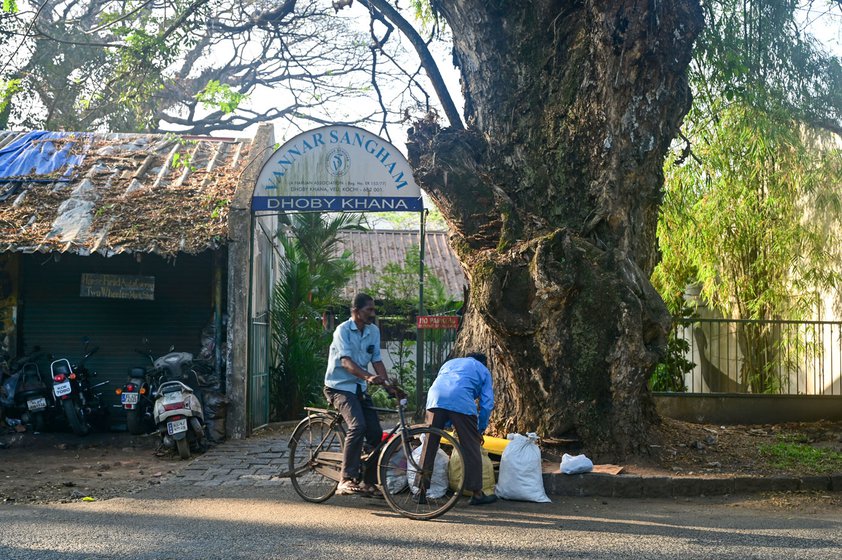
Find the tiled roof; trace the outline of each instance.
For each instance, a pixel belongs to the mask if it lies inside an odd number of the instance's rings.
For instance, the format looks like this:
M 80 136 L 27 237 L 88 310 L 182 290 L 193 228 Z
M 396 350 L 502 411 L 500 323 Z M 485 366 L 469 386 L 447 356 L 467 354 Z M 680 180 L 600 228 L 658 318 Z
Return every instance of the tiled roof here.
M 144 134 L 59 133 L 0 131 L 0 252 L 69 252 L 83 254 L 153 253 L 168 256 L 181 252 L 194 254 L 224 244 L 227 234 L 228 205 L 234 194 L 240 173 L 248 162 L 252 140 Z
M 403 265 L 408 251 L 413 245 L 417 247 L 420 243 L 420 233 L 415 231 L 372 230 L 363 232 L 353 231 L 344 231 L 339 235 L 342 241 L 340 251 L 346 249 L 350 251 L 360 270 L 345 288 L 342 296 L 350 300 L 356 292 L 370 289 L 377 277 L 377 273 L 391 262 Z M 449 295 L 455 299 L 463 300 L 463 287 L 467 286 L 467 281 L 458 260 L 447 244 L 447 232 L 426 232 L 425 253 L 425 261 L 426 271 L 438 277 L 444 284 Z

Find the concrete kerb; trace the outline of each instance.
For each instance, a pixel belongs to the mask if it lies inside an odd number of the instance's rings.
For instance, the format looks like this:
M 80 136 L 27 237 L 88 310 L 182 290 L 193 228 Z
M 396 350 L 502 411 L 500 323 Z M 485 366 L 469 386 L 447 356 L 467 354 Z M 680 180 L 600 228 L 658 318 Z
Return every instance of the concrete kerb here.
M 842 475 L 793 477 L 773 476 L 768 477 L 760 476 L 686 477 L 590 474 L 567 475 L 554 473 L 543 474 L 545 489 L 548 495 L 588 497 L 645 498 L 691 497 L 754 494 L 768 492 L 821 491 L 842 491 Z

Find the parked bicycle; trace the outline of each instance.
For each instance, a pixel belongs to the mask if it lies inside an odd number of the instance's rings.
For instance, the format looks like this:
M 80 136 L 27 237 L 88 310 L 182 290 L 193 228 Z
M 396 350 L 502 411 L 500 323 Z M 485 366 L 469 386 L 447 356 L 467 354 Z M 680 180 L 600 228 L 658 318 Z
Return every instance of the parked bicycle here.
M 433 465 L 422 465 L 424 440 L 434 436 L 440 439 L 440 449 L 449 455 L 449 461 L 458 461 L 464 467 L 462 451 L 456 439 L 449 433 L 427 425 L 407 425 L 405 416 L 406 398 L 399 398 L 397 410 L 374 408 L 379 413 L 398 413 L 399 423 L 389 432 L 385 434 L 380 444 L 363 454 L 363 468 L 370 468 L 369 460 L 376 457 L 378 487 L 391 508 L 402 516 L 418 520 L 429 520 L 441 516 L 454 506 L 462 494 L 463 479 L 455 489 L 446 488 L 438 493 L 430 492 L 430 480 L 436 477 L 442 467 L 439 459 L 435 472 Z M 304 500 L 320 504 L 333 496 L 340 480 L 345 434 L 342 415 L 337 410 L 306 407 L 308 415 L 296 427 L 289 441 L 289 469 L 293 488 Z

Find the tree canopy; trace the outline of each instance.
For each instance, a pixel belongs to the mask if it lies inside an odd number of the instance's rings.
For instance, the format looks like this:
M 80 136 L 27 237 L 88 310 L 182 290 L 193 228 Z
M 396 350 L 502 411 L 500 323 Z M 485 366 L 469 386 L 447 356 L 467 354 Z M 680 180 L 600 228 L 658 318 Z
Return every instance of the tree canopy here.
M 701 284 L 703 300 L 724 317 L 747 320 L 814 319 L 821 316 L 821 299 L 833 294 L 842 278 L 842 230 L 838 225 L 842 216 L 842 194 L 839 189 L 842 166 L 842 72 L 839 56 L 827 53 L 803 28 L 814 18 L 829 17 L 830 21 L 842 21 L 838 2 L 754 2 L 718 0 L 704 3 L 708 26 L 698 41 L 689 77 L 695 100 L 682 128 L 682 142 L 676 142 L 666 164 L 665 200 L 661 209 L 658 233 L 662 259 L 652 279 L 675 313 L 684 306 L 683 295 L 687 283 Z M 778 388 L 771 375 L 778 346 L 790 343 L 768 323 L 738 323 L 737 338 L 743 356 L 741 384 L 755 392 L 775 392 Z M 838 9 L 834 18 L 821 11 Z
M 396 63 L 405 46 L 393 33 L 394 26 L 378 11 L 371 9 L 369 31 L 359 25 L 360 17 L 369 16 L 363 10 L 345 15 L 324 0 L 288 0 L 272 2 L 221 0 L 167 0 L 118 3 L 107 0 L 21 0 L 0 13 L 0 59 L 6 60 L 0 71 L 4 86 L 0 91 L 0 100 L 9 102 L 9 122 L 25 128 L 126 131 L 175 130 L 196 134 L 243 129 L 255 123 L 283 119 L 297 127 L 307 122 L 379 122 L 382 126 L 405 119 L 404 110 L 430 109 L 429 83 L 416 67 Z M 263 99 L 261 103 L 248 103 L 256 97 Z
M 804 28 L 812 19 L 828 18 L 829 22 L 842 22 L 842 6 L 837 2 L 715 0 L 704 4 L 708 26 L 699 38 L 689 75 L 695 101 L 683 124 L 681 142 L 676 142 L 666 164 L 666 195 L 659 232 L 663 259 L 654 277 L 666 299 L 674 305 L 686 282 L 703 282 L 707 299 L 724 314 L 749 319 L 767 319 L 779 315 L 793 318 L 815 309 L 818 293 L 837 284 L 840 260 L 837 248 L 841 230 L 833 225 L 840 219 L 839 173 L 842 125 L 842 67 L 840 55 L 827 53 Z

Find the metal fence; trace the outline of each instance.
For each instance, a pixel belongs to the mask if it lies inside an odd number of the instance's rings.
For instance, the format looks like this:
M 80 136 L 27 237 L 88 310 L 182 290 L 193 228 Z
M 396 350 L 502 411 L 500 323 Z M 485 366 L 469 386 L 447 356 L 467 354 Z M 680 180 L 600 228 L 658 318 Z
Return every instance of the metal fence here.
M 251 319 L 251 342 L 248 395 L 249 404 L 248 411 L 249 430 L 254 430 L 267 424 L 269 420 L 269 351 L 270 335 L 267 311 Z
M 424 385 L 423 390 L 425 395 L 437 375 L 440 368 L 450 355 L 456 340 L 457 329 L 430 329 L 425 332 L 423 344 L 424 348 L 423 354 L 424 358 L 424 362 L 421 366 L 424 380 Z
M 795 395 L 842 395 L 842 322 L 773 320 L 769 321 L 719 319 L 697 319 L 676 319 L 674 336 L 684 341 L 685 359 L 694 365 L 684 376 L 685 390 L 695 393 L 739 393 Z
M 457 329 L 424 329 L 421 353 L 418 346 L 419 339 L 415 316 L 411 314 L 400 316 L 396 315 L 380 317 L 378 323 L 381 329 L 381 335 L 390 370 L 393 375 L 399 375 L 401 383 L 414 387 L 416 384 L 417 372 L 420 367 L 423 378 L 423 386 L 419 389 L 424 395 L 444 362 L 449 356 L 455 344 Z M 433 314 L 436 315 L 452 315 L 452 313 Z M 422 364 L 418 362 L 420 355 Z

